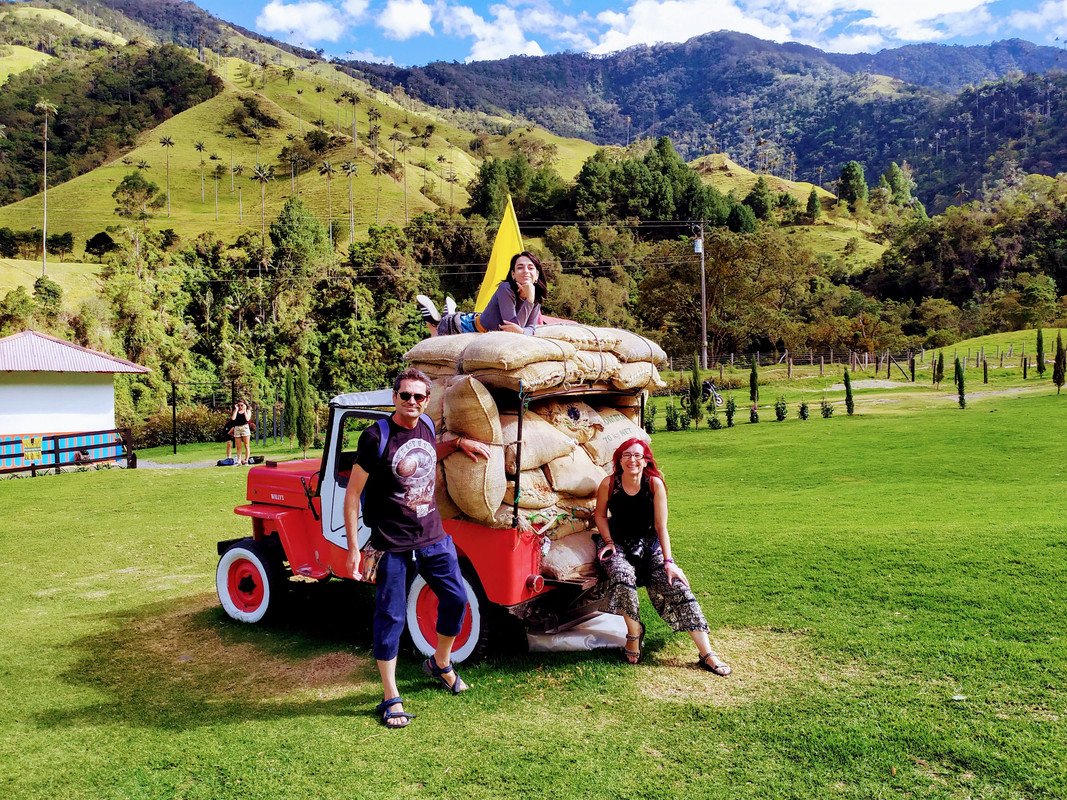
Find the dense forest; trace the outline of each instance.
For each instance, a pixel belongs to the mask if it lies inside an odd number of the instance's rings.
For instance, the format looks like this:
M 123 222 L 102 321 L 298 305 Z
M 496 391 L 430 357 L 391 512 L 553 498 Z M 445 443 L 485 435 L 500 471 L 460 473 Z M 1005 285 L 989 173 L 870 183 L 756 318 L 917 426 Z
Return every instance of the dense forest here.
M 426 102 L 523 116 L 556 132 L 619 145 L 642 136 L 669 135 L 686 160 L 711 152 L 728 152 L 743 165 L 789 178 L 825 184 L 848 160 L 856 159 L 877 172 L 905 159 L 920 163 L 917 194 L 936 211 L 954 202 L 959 183 L 972 193 L 980 188 L 981 176 L 1002 177 L 1002 168 L 1010 160 L 1025 162 L 1025 169 L 1053 176 L 1065 166 L 1058 132 L 1067 127 L 1067 78 L 1060 70 L 1063 52 L 1019 41 L 1001 42 L 982 48 L 917 46 L 866 56 L 839 56 L 796 44 L 778 45 L 738 33 L 720 32 L 697 37 L 684 43 L 634 47 L 602 58 L 570 53 L 467 64 L 437 63 L 410 69 L 359 63 L 361 73 L 377 78 L 383 88 L 398 84 Z M 882 75 L 915 81 L 889 80 Z
M 36 107 L 43 97 L 65 113 L 51 118 L 48 131 L 49 181 L 54 185 L 91 170 L 133 146 L 139 134 L 219 93 L 223 82 L 176 46 L 149 47 L 133 45 L 111 51 L 100 49 L 83 59 L 58 61 L 33 70 L 11 76 L 0 93 L 0 120 L 4 120 L 6 140 L 0 159 L 0 204 L 7 204 L 40 192 L 44 113 Z

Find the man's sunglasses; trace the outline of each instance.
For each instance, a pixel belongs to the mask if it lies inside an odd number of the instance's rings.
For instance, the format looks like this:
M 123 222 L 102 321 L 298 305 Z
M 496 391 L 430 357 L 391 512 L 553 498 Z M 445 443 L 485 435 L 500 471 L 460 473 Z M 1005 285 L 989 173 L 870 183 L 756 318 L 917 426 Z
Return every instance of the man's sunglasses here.
M 428 399 L 429 395 L 425 394 L 405 392 L 399 392 L 397 393 L 401 400 L 406 402 L 413 399 L 418 403 L 423 403 Z

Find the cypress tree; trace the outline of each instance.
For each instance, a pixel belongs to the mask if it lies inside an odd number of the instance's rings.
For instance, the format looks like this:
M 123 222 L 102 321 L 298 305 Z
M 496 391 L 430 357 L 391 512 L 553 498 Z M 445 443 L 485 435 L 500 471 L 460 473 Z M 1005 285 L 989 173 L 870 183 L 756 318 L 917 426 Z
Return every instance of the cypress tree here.
M 758 371 L 756 358 L 753 356 L 751 367 L 749 382 L 750 384 L 750 401 L 754 407 L 757 403 L 759 398 L 758 379 Z
M 850 375 L 847 366 L 844 372 L 845 400 L 847 415 L 852 416 L 854 413 L 854 401 Z
M 283 421 L 284 432 L 288 436 L 289 442 L 289 449 L 292 450 L 294 437 L 296 432 L 296 421 L 298 414 L 298 402 L 294 382 L 293 369 L 286 369 L 284 402 Z
M 817 219 L 821 216 L 821 203 L 820 201 L 814 185 L 813 185 L 807 201 L 807 206 L 806 210 L 809 217 L 813 221 Z
M 297 400 L 296 433 L 298 445 L 302 448 L 305 459 L 307 456 L 307 448 L 313 442 L 314 432 L 314 398 L 309 381 L 308 368 L 306 363 L 301 363 L 294 387 Z
M 943 352 L 939 352 L 937 360 L 933 370 L 933 382 L 939 387 L 944 375 L 944 356 Z
M 1057 332 L 1056 350 L 1054 364 L 1052 379 L 1057 388 L 1058 395 L 1065 382 L 1065 373 L 1067 373 L 1067 352 L 1064 348 L 1061 332 Z
M 1043 338 L 1043 332 L 1041 328 L 1038 328 L 1037 333 L 1036 369 L 1040 377 L 1046 372 L 1044 343 Z
M 965 385 L 964 371 L 961 365 L 958 356 L 955 361 L 955 366 L 958 391 L 958 402 L 961 409 L 966 408 Z

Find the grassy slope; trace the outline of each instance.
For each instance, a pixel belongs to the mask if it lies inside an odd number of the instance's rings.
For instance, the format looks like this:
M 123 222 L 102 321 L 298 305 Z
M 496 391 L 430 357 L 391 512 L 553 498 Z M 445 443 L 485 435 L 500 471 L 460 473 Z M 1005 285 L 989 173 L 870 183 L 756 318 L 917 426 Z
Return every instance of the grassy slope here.
M 6 12 L 17 18 L 29 18 L 43 20 L 71 28 L 81 33 L 89 33 L 102 40 L 121 45 L 127 41 L 121 36 L 85 24 L 68 14 L 59 10 L 50 8 L 40 8 L 28 6 L 21 6 Z
M 12 51 L 10 55 L 0 56 L 0 86 L 11 76 L 29 69 L 39 64 L 44 63 L 52 59 L 48 54 L 42 53 L 20 45 L 6 45 Z
M 392 142 L 387 141 L 395 126 L 410 141 L 412 127 L 434 122 L 436 130 L 426 150 L 412 140 L 408 154 L 407 217 L 439 207 L 419 191 L 425 182 L 435 184 L 442 205 L 461 208 L 469 201 L 465 186 L 477 174 L 478 162 L 466 148 L 472 135 L 452 126 L 425 107 L 408 110 L 400 102 L 321 64 L 297 71 L 295 79 L 287 85 L 279 68 L 272 67 L 265 87 L 254 70 L 251 82 L 242 78 L 239 59 L 222 59 L 220 71 L 228 88 L 216 98 L 176 116 L 141 136 L 139 146 L 119 159 L 49 190 L 49 230 L 74 232 L 78 251 L 89 237 L 108 226 L 123 223 L 113 213 L 112 191 L 141 159 L 149 164 L 147 177 L 165 191 L 167 154 L 158 139 L 169 135 L 176 145 L 169 150 L 171 213 L 158 212 L 148 225 L 157 229 L 171 227 L 187 238 L 212 230 L 228 240 L 260 226 L 260 186 L 248 176 L 257 159 L 255 143 L 244 135 L 233 141 L 233 160 L 246 168 L 244 176 L 235 180 L 241 191 L 231 194 L 229 174 L 219 182 L 218 220 L 215 215 L 214 182 L 207 176 L 201 201 L 200 154 L 192 147 L 197 140 L 205 143 L 204 159 L 214 152 L 220 161 L 206 161 L 206 173 L 217 163 L 230 167 L 230 142 L 225 121 L 243 93 L 256 92 L 265 100 L 265 108 L 282 123 L 280 128 L 266 129 L 259 150 L 259 160 L 276 166 L 277 179 L 266 186 L 266 222 L 274 218 L 292 190 L 289 169 L 277 163 L 277 155 L 287 143 L 286 134 L 304 134 L 321 112 L 329 132 L 337 133 L 338 110 L 344 143 L 324 156 L 338 169 L 332 185 L 332 213 L 344 243 L 349 229 L 348 180 L 339 172 L 340 163 L 352 158 L 350 105 L 338 106 L 333 100 L 346 88 L 357 91 L 361 101 L 356 107 L 360 170 L 352 185 L 357 236 L 377 221 L 403 224 L 405 217 L 404 181 L 371 175 L 373 157 L 368 135 L 367 108 L 374 105 L 381 113 L 380 153 L 392 155 Z M 0 209 L 0 225 L 23 230 L 41 222 L 43 198 L 36 196 Z M 328 219 L 328 189 L 316 165 L 299 176 L 300 195 L 324 221 Z M 571 178 L 594 145 L 577 140 L 564 140 L 539 131 L 535 133 L 559 147 L 559 168 Z M 459 179 L 453 188 L 442 180 L 450 163 Z M 509 150 L 497 136 L 492 151 Z M 431 165 L 428 171 L 416 165 L 425 159 Z M 328 88 L 321 94 L 314 90 L 319 84 Z M 375 202 L 380 184 L 380 208 Z
M 230 511 L 244 496 L 242 470 L 113 471 L 18 481 L 0 486 L 13 514 L 0 541 L 5 616 L 0 622 L 0 756 L 7 765 L 0 782 L 10 796 L 252 798 L 299 794 L 321 796 L 674 798 L 679 796 L 849 798 L 881 796 L 1051 798 L 1067 793 L 1061 720 L 1067 711 L 1067 659 L 1061 625 L 1067 585 L 1061 517 L 1062 445 L 1046 432 L 1067 422 L 1066 401 L 1048 394 L 979 398 L 967 412 L 945 407 L 901 415 L 866 408 L 860 416 L 655 436 L 654 445 L 669 483 L 673 548 L 709 618 L 714 643 L 736 670 L 727 681 L 693 670 L 686 636 L 672 634 L 645 604 L 650 632 L 642 665 L 629 669 L 614 652 L 495 657 L 462 670 L 474 691 L 456 699 L 432 688 L 407 653 L 399 661 L 400 688 L 418 717 L 407 733 L 386 733 L 368 712 L 379 696 L 369 649 L 370 593 L 337 583 L 297 586 L 291 613 L 269 627 L 242 627 L 223 620 L 213 593 L 214 541 L 246 532 L 247 522 Z M 77 535 L 76 551 L 62 545 L 62 534 Z
M 98 288 L 96 277 L 101 265 L 93 263 L 69 262 L 58 262 L 50 260 L 47 265 L 47 276 L 63 287 L 63 303 L 66 308 L 73 310 L 83 301 L 96 296 Z M 0 297 L 21 284 L 32 294 L 34 283 L 41 274 L 42 266 L 41 261 L 33 261 L 0 258 Z
M 868 239 L 875 229 L 871 224 L 838 217 L 835 210 L 835 196 L 820 187 L 815 187 L 823 209 L 823 216 L 814 225 L 802 224 L 783 228 L 789 236 L 800 238 L 816 254 L 826 253 L 837 255 L 858 265 L 873 263 L 885 251 L 885 245 Z M 691 162 L 704 182 L 713 186 L 726 195 L 731 192 L 739 199 L 744 198 L 753 187 L 760 176 L 733 161 L 726 154 L 713 154 Z M 770 175 L 763 175 L 773 194 L 788 193 L 798 200 L 803 210 L 806 206 L 813 184 L 805 182 L 793 182 Z M 850 258 L 840 253 L 849 241 L 855 241 L 856 251 Z

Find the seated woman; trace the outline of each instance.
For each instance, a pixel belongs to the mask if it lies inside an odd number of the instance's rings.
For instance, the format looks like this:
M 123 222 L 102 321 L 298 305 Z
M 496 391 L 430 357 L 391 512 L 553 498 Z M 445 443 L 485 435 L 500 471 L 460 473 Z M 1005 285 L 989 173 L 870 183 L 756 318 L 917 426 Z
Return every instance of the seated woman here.
M 604 611 L 622 615 L 627 625 L 627 647 L 622 651 L 630 664 L 637 664 L 642 654 L 645 626 L 640 622 L 637 586 L 647 586 L 649 598 L 656 611 L 673 630 L 688 632 L 698 649 L 698 666 L 720 676 L 728 676 L 732 669 L 712 651 L 708 636 L 708 625 L 683 573 L 673 560 L 667 524 L 667 496 L 665 484 L 647 444 L 642 439 L 632 438 L 620 444 L 613 456 L 614 471 L 598 487 L 595 518 L 602 543 L 598 560 L 606 576 Z
M 533 254 L 523 251 L 512 258 L 509 276 L 501 282 L 483 312 L 454 312 L 454 304 L 446 307 L 446 314 L 442 317 L 433 301 L 423 294 L 416 297 L 421 313 L 428 324 L 436 325 L 437 335 L 503 330 L 532 336 L 540 320 L 540 308 L 548 290 L 541 269 L 541 262 Z

